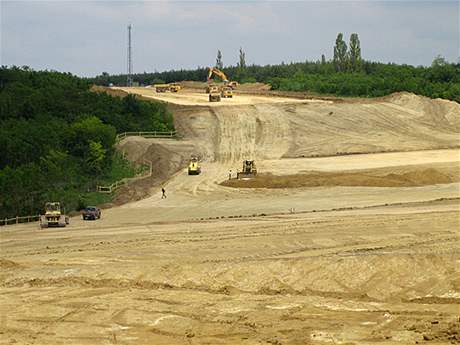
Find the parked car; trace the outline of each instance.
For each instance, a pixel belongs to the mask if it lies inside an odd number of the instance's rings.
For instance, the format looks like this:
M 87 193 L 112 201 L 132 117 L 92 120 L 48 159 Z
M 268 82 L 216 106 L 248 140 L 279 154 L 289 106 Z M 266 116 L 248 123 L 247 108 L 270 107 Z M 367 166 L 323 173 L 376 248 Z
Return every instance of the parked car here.
M 100 219 L 101 217 L 101 210 L 98 208 L 94 206 L 89 206 L 82 210 L 82 216 L 83 220 L 93 220 Z

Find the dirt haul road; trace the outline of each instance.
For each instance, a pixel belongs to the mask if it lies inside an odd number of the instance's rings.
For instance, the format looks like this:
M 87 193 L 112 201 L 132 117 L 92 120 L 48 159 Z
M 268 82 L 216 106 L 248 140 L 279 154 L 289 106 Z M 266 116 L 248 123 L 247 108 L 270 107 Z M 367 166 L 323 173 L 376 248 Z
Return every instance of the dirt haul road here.
M 180 141 L 127 138 L 119 146 L 132 160 L 152 159 L 155 163 L 153 177 L 137 183 L 124 192 L 131 198 L 145 198 L 104 211 L 101 221 L 85 222 L 75 217 L 67 229 L 38 230 L 37 225 L 18 225 L 1 229 L 1 343 L 40 344 L 373 344 L 458 343 L 460 339 L 459 301 L 460 293 L 459 184 L 455 172 L 459 165 L 460 108 L 456 103 L 401 94 L 377 101 L 331 103 L 279 100 L 243 105 L 204 106 L 172 104 L 176 127 L 182 137 Z M 358 172 L 416 176 L 423 183 L 415 187 L 344 186 L 268 189 L 231 188 L 219 185 L 239 168 L 242 159 L 256 159 L 259 170 L 282 176 L 312 171 L 341 173 Z M 191 153 L 201 155 L 203 174 L 189 177 L 184 168 Z M 155 184 L 171 175 L 165 184 L 168 197 L 162 200 Z

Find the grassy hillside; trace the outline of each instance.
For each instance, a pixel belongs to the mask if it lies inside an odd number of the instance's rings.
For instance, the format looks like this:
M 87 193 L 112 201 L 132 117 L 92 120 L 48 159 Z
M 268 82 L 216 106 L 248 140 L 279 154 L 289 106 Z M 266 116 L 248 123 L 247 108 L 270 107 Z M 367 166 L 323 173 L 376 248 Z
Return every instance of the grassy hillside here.
M 133 95 L 124 98 L 112 97 L 104 93 L 91 93 L 89 81 L 78 78 L 70 74 L 46 71 L 37 72 L 28 69 L 1 67 L 0 75 L 0 218 L 39 213 L 46 201 L 62 201 L 68 210 L 74 209 L 83 203 L 93 201 L 89 197 L 97 184 L 134 174 L 133 169 L 124 161 L 116 157 L 113 147 L 117 132 L 147 130 L 173 130 L 172 116 L 162 103 L 138 101 Z

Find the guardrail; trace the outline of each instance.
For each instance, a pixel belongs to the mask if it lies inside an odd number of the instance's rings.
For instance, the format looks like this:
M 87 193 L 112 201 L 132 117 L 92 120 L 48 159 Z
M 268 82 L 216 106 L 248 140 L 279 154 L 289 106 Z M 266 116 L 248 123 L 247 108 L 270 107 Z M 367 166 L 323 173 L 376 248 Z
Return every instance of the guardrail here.
M 29 216 L 17 216 L 13 218 L 8 218 L 0 219 L 0 226 L 10 225 L 15 224 L 33 222 L 37 221 L 40 219 L 40 215 L 33 215 Z
M 101 193 L 106 193 L 110 194 L 117 190 L 119 187 L 128 183 L 138 180 L 152 176 L 153 165 L 152 162 L 144 159 L 142 163 L 147 163 L 149 166 L 149 170 L 147 173 L 137 176 L 130 178 L 125 178 L 115 182 L 112 184 L 108 186 L 97 186 L 97 191 Z
M 130 136 L 140 136 L 146 138 L 174 138 L 178 137 L 176 131 L 140 131 L 138 132 L 127 132 L 121 133 L 116 136 L 116 141 L 117 143 L 121 141 L 123 139 Z

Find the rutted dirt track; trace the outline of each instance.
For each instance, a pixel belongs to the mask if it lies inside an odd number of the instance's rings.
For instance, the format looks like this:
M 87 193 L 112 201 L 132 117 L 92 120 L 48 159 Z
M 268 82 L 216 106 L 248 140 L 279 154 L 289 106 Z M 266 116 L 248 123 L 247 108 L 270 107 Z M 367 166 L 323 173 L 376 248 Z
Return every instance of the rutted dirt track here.
M 132 160 L 150 159 L 154 161 L 154 177 L 132 186 L 129 198 L 144 198 L 104 211 L 101 221 L 87 222 L 75 218 L 68 229 L 39 231 L 36 225 L 19 225 L 1 229 L 0 293 L 2 312 L 0 343 L 41 344 L 373 344 L 458 343 L 460 339 L 460 255 L 459 182 L 440 178 L 454 172 L 459 165 L 460 106 L 455 103 L 403 94 L 377 101 L 341 103 L 252 97 L 249 105 L 228 103 L 212 107 L 200 106 L 189 94 L 161 95 L 173 104 L 176 126 L 183 138 L 178 141 L 129 138 L 119 145 Z M 355 174 L 367 171 L 401 174 L 410 171 L 429 182 L 413 186 L 380 187 L 364 185 L 266 189 L 231 188 L 219 185 L 238 169 L 242 159 L 256 159 L 260 171 L 285 176 L 310 172 Z M 184 168 L 190 153 L 202 157 L 202 175 L 188 177 Z M 165 183 L 168 198 L 161 200 L 157 185 L 174 173 Z M 431 181 L 417 171 L 438 171 Z

